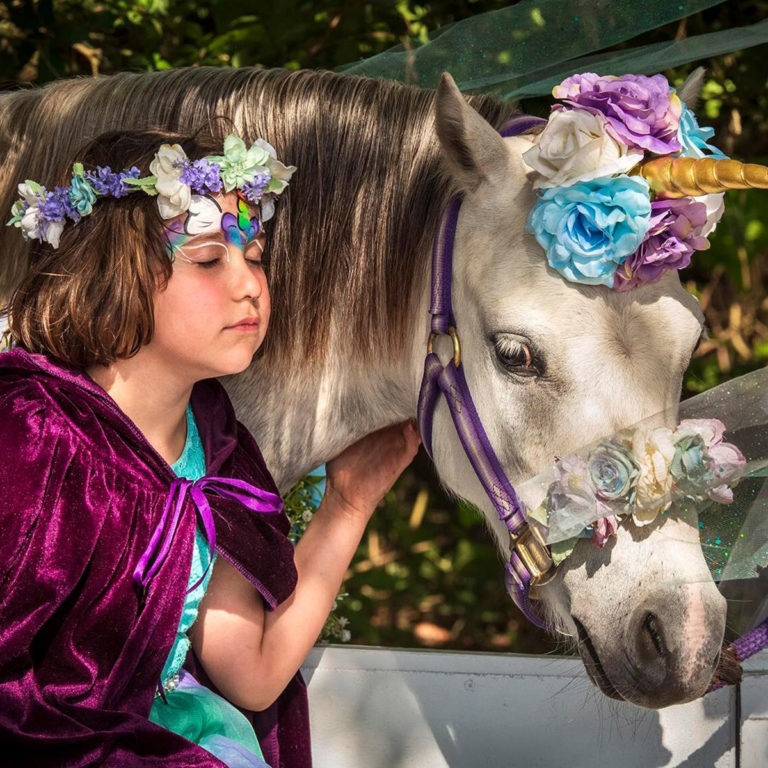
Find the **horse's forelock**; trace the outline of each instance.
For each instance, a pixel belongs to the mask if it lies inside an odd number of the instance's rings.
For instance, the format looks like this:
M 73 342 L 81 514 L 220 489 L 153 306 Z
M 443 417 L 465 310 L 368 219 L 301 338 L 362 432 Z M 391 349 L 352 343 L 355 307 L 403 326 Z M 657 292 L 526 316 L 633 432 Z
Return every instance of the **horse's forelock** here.
M 80 147 L 105 130 L 155 127 L 189 133 L 204 127 L 223 137 L 234 129 L 249 142 L 262 135 L 276 147 L 280 158 L 298 167 L 273 220 L 269 248 L 274 313 L 263 354 L 277 367 L 320 361 L 326 352 L 332 327 L 351 329 L 344 351 L 359 362 L 395 352 L 410 324 L 421 258 L 426 253 L 451 185 L 440 173 L 437 141 L 433 130 L 433 92 L 384 81 L 339 75 L 330 72 L 203 68 L 60 81 L 42 88 L 1 95 L 0 147 L 3 151 L 0 210 L 9 211 L 19 182 L 31 177 L 47 186 L 64 183 Z M 27 248 L 17 230 L 0 232 L 3 263 L 0 272 L 0 295 L 6 299 L 25 271 Z M 489 97 L 475 97 L 472 105 L 497 128 L 511 115 L 513 109 Z

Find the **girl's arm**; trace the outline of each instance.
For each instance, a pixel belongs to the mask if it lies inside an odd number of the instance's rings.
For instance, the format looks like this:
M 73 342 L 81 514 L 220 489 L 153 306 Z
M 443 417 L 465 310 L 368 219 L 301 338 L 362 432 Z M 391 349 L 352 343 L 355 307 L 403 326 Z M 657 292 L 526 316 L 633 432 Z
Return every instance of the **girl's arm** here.
M 298 581 L 293 594 L 273 611 L 265 611 L 261 596 L 248 581 L 220 556 L 217 561 L 196 622 L 190 631 L 192 645 L 206 672 L 221 693 L 237 706 L 256 711 L 267 708 L 280 694 L 303 662 L 316 640 L 336 598 L 344 575 L 375 507 L 416 453 L 419 441 L 415 428 L 408 423 L 387 428 L 367 436 L 327 464 L 327 483 L 324 498 L 295 550 Z

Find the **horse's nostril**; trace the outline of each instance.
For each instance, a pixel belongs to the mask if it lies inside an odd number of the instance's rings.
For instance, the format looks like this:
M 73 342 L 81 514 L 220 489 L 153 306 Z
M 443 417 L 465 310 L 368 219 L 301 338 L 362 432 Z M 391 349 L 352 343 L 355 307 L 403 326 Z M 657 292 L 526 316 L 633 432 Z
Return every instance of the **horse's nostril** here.
M 663 657 L 667 655 L 667 648 L 662 635 L 659 621 L 655 614 L 648 612 L 643 623 L 643 631 L 649 638 L 658 655 Z

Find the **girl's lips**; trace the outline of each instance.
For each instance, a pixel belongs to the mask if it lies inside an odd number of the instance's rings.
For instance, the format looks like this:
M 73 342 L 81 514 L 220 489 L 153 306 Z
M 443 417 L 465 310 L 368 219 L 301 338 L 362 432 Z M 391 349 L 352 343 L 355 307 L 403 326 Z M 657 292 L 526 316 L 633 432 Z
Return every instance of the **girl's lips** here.
M 231 326 L 228 326 L 226 329 L 240 330 L 245 331 L 258 329 L 259 325 L 259 320 L 255 318 L 249 318 L 241 321 Z

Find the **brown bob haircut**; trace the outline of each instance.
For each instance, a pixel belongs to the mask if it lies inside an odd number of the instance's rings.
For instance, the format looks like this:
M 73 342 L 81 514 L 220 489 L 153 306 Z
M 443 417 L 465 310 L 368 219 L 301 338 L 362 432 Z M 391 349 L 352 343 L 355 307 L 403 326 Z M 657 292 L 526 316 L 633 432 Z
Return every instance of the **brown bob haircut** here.
M 75 224 L 68 221 L 61 235 L 59 246 L 56 250 L 46 243 L 33 240 L 29 271 L 12 296 L 9 306 L 9 326 L 12 340 L 31 352 L 47 354 L 67 364 L 81 369 L 93 365 L 107 365 L 118 359 L 130 357 L 151 340 L 154 333 L 154 292 L 164 288 L 171 274 L 172 266 L 155 197 L 135 191 L 122 198 L 101 198 L 94 204 L 92 213 Z M 142 177 L 150 175 L 149 166 L 161 143 L 179 144 L 191 160 L 221 151 L 221 142 L 199 132 L 192 136 L 152 129 L 136 131 L 114 131 L 101 134 L 62 166 L 59 178 L 38 180 L 51 190 L 55 184 L 69 185 L 72 162 L 81 162 L 87 171 L 106 166 L 115 171 L 137 166 Z

